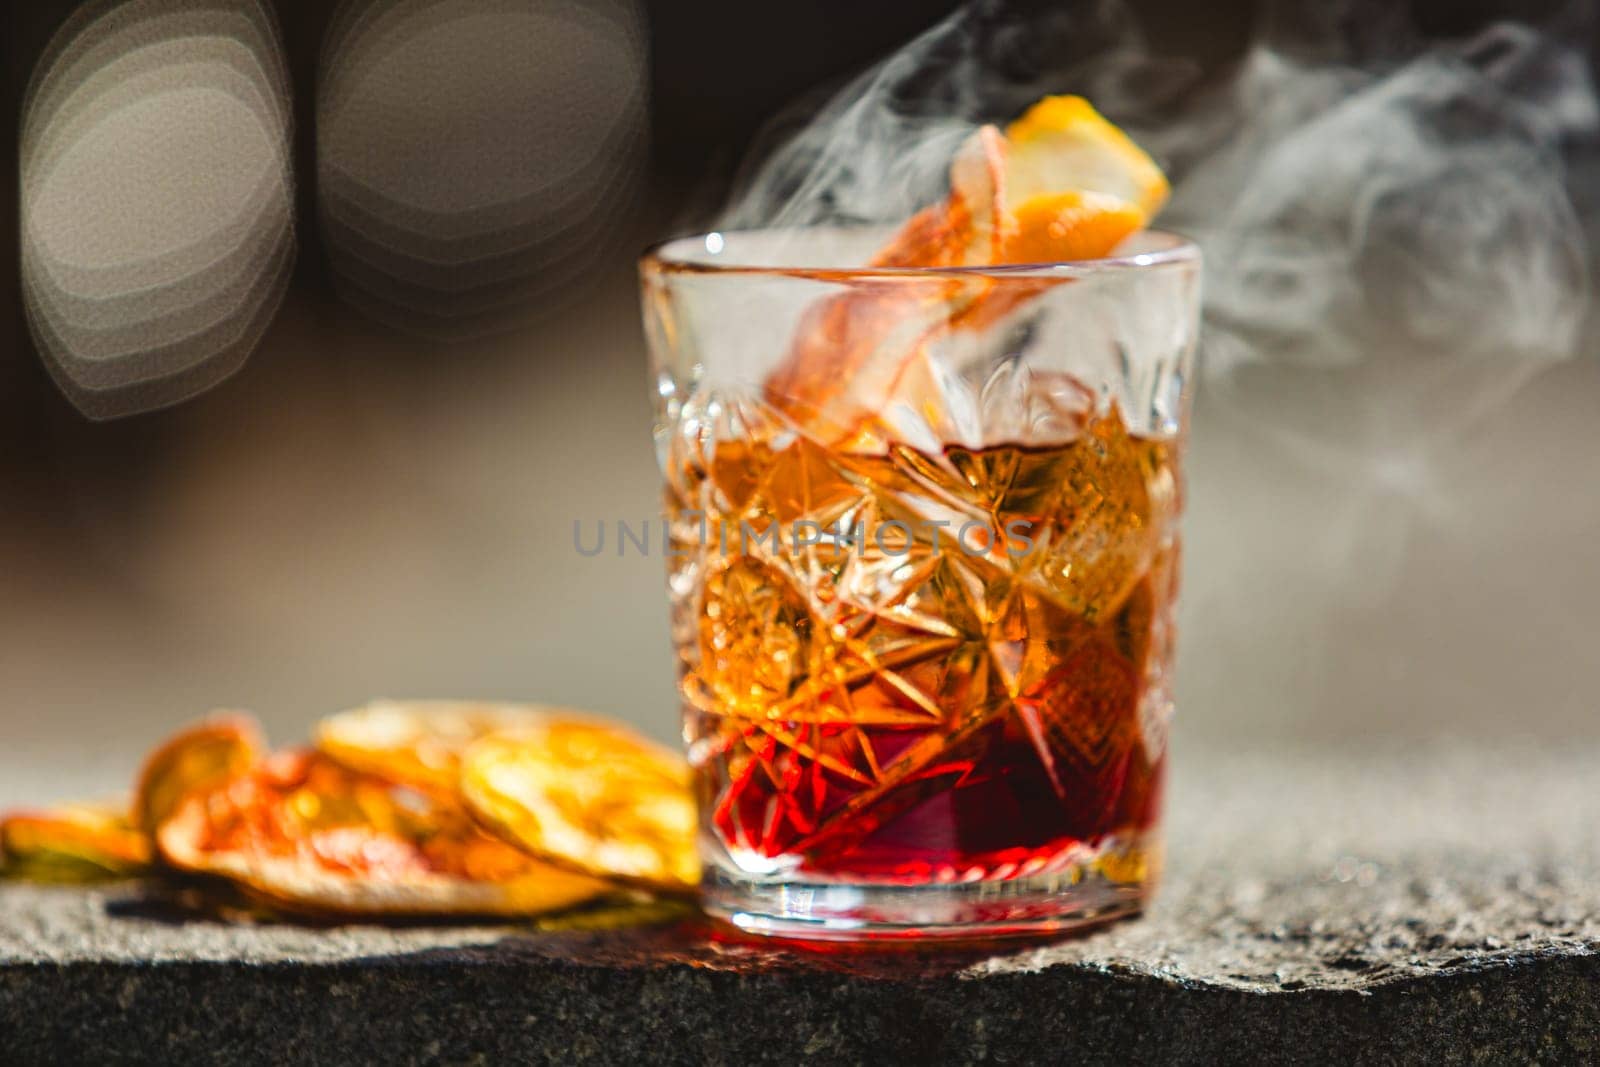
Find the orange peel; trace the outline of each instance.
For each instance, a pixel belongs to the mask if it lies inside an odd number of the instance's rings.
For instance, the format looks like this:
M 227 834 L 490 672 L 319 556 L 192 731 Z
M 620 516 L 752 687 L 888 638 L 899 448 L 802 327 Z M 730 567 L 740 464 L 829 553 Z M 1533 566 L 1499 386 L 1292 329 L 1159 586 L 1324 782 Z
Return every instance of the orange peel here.
M 1170 191 L 1166 178 L 1150 156 L 1117 127 L 1100 115 L 1085 98 L 1077 96 L 1049 96 L 1039 101 L 1006 128 L 1009 205 L 1012 210 L 1034 198 L 1068 191 L 1091 192 L 1132 204 L 1148 220 L 1154 217 L 1166 202 Z
M 1056 96 L 1039 101 L 1004 131 L 986 124 L 972 133 L 951 162 L 949 196 L 910 218 L 870 262 L 872 268 L 910 269 L 1058 263 L 1103 258 L 1150 222 L 1169 196 L 1168 181 L 1151 158 L 1080 96 Z M 804 317 L 790 352 L 765 382 L 768 400 L 827 445 L 876 439 L 867 427 L 893 403 L 923 406 L 909 385 L 929 378 L 915 366 L 929 359 L 929 345 L 952 330 L 980 328 L 1063 279 L 1046 278 L 1000 286 L 992 279 L 953 274 L 852 279 L 852 289 L 822 301 Z

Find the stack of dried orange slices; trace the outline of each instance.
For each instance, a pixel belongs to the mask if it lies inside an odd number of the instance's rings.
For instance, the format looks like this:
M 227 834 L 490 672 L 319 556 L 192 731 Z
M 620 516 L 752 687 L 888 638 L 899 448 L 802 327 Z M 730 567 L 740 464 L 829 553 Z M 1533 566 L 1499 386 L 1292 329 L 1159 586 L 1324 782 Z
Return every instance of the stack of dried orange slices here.
M 59 881 L 173 872 L 218 877 L 275 911 L 327 917 L 534 916 L 613 896 L 687 892 L 698 883 L 694 811 L 687 768 L 678 756 L 613 722 L 582 713 L 541 706 L 434 701 L 373 703 L 320 722 L 312 746 L 268 753 L 255 722 L 241 713 L 220 713 L 179 732 L 147 758 L 131 803 L 13 814 L 0 819 L 0 839 L 6 875 Z

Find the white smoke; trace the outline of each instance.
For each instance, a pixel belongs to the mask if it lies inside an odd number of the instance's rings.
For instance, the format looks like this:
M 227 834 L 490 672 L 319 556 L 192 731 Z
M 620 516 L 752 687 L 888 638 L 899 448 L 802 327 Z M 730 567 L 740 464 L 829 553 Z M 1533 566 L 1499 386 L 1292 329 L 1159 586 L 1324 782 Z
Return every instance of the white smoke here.
M 1273 10 L 1260 40 L 1223 86 L 1197 95 L 1192 65 L 1152 57 L 1134 20 L 1114 1 L 1076 5 L 971 3 L 858 78 L 802 122 L 780 122 L 741 176 L 718 228 L 787 227 L 900 220 L 940 195 L 952 150 L 978 122 L 1006 120 L 1046 92 L 1081 92 L 1158 154 L 1174 178 L 1174 197 L 1160 223 L 1197 237 L 1207 253 L 1208 365 L 1216 373 L 1253 361 L 1347 367 L 1383 347 L 1462 360 L 1550 359 L 1573 353 L 1592 288 L 1583 226 L 1566 182 L 1564 157 L 1582 154 L 1594 143 L 1600 113 L 1571 12 L 1560 28 L 1497 23 L 1470 40 L 1423 44 L 1379 6 L 1331 4 Z
M 1081 92 L 1167 166 L 1175 193 L 1158 223 L 1197 238 L 1206 255 L 1206 329 L 1200 364 L 1220 405 L 1270 389 L 1309 392 L 1309 402 L 1252 412 L 1255 429 L 1324 471 L 1384 493 L 1395 487 L 1426 508 L 1429 459 L 1548 363 L 1574 354 L 1583 342 L 1593 287 L 1586 228 L 1600 220 L 1600 200 L 1578 204 L 1568 165 L 1594 163 L 1600 112 L 1581 40 L 1589 8 L 1574 8 L 1548 27 L 1501 21 L 1464 40 L 1424 41 L 1390 8 L 1366 3 L 1278 5 L 1268 12 L 1257 40 L 1229 77 L 1202 90 L 1192 64 L 1153 57 L 1132 17 L 1114 0 L 1047 6 L 986 1 L 969 4 L 861 76 L 800 124 L 784 122 L 741 177 L 719 228 L 792 227 L 900 220 L 941 194 L 953 147 L 980 121 L 1006 121 L 1046 92 Z M 1279 372 L 1292 368 L 1305 372 L 1287 385 Z
M 1591 152 L 1600 116 L 1584 55 L 1551 33 L 1503 22 L 1465 41 L 1410 47 L 1368 60 L 1338 34 L 1317 41 L 1305 35 L 1254 48 L 1231 83 L 1151 138 L 1158 150 L 1187 161 L 1164 222 L 1194 235 L 1207 251 L 1206 388 L 1276 446 L 1357 495 L 1353 508 L 1330 516 L 1324 555 L 1329 568 L 1361 560 L 1378 591 L 1401 562 L 1412 515 L 1450 515 L 1451 505 L 1433 473 L 1439 457 L 1547 365 L 1579 351 L 1594 289 L 1584 226 L 1565 161 Z
M 1301 60 L 1263 46 L 1252 52 L 1215 112 L 1227 116 L 1228 137 L 1201 154 L 1177 185 L 1167 221 L 1201 239 L 1211 256 L 1209 311 L 1213 331 L 1212 370 L 1224 370 L 1240 359 L 1323 365 L 1350 364 L 1379 344 L 1464 359 L 1556 358 L 1573 352 L 1589 297 L 1587 253 L 1581 223 L 1564 181 L 1562 148 L 1593 137 L 1600 117 L 1582 54 L 1524 26 L 1501 23 L 1465 43 L 1438 46 L 1392 68 Z
M 721 229 L 780 228 L 902 220 L 942 194 L 953 150 L 978 123 L 1012 118 L 1039 97 L 1075 86 L 1092 86 L 1093 99 L 1105 109 L 1116 101 L 1155 103 L 1193 77 L 1191 64 L 1151 62 L 1136 24 L 1115 0 L 1095 0 L 1079 5 L 1053 4 L 1037 12 L 1016 4 L 974 2 L 907 44 L 814 109 L 803 103 L 778 119 L 755 147 L 718 224 Z
M 1171 176 L 1175 194 L 1157 224 L 1195 237 L 1206 255 L 1199 400 L 1185 603 L 1207 625 L 1187 628 L 1184 687 L 1204 708 L 1264 730 L 1285 721 L 1389 723 L 1395 707 L 1411 707 L 1417 721 L 1499 723 L 1510 700 L 1563 706 L 1559 679 L 1582 673 L 1560 634 L 1593 631 L 1594 581 L 1570 572 L 1580 541 L 1559 539 L 1563 520 L 1577 533 L 1587 515 L 1549 431 L 1495 421 L 1533 378 L 1598 342 L 1593 247 L 1600 242 L 1600 112 L 1585 47 L 1594 26 L 1587 3 L 1544 23 L 1504 20 L 1457 39 L 1426 38 L 1409 29 L 1394 5 L 1306 1 L 1272 6 L 1253 45 L 1225 78 L 1200 80 L 1191 65 L 1152 57 L 1132 19 L 1114 2 L 1053 6 L 1041 13 L 987 1 L 969 5 L 854 82 L 744 171 L 722 228 L 900 220 L 941 193 L 950 149 L 978 121 L 1006 121 L 1043 93 L 1080 92 L 1153 153 Z M 1600 438 L 1578 414 L 1554 412 L 1572 451 Z M 1501 619 L 1546 620 L 1511 657 Z M 1452 632 L 1452 643 L 1417 641 L 1425 627 Z M 1544 454 L 1516 460 L 1517 448 L 1544 440 Z M 1559 609 L 1547 590 L 1561 580 L 1571 586 Z

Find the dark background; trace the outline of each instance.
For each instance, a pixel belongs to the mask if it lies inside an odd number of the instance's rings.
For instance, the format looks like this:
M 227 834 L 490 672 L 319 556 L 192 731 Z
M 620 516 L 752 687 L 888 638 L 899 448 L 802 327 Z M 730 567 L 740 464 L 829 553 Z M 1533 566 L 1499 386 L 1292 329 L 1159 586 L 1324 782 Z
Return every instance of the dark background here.
M 580 559 L 571 548 L 572 520 L 638 520 L 654 514 L 656 489 L 632 263 L 639 247 L 709 216 L 745 146 L 766 118 L 816 85 L 842 79 L 955 8 L 953 3 L 648 3 L 640 10 L 650 49 L 648 144 L 639 146 L 643 169 L 592 267 L 560 277 L 512 328 L 467 342 L 430 342 L 375 323 L 340 300 L 316 220 L 314 98 L 319 50 L 333 4 L 275 2 L 293 80 L 299 248 L 291 294 L 247 367 L 215 390 L 171 409 L 108 422 L 88 422 L 61 395 L 34 354 L 17 294 L 15 188 L 4 188 L 0 308 L 0 504 L 0 803 L 119 781 L 147 741 L 214 704 L 256 707 L 280 740 L 296 738 L 315 717 L 376 695 L 519 697 L 590 706 L 670 736 L 675 716 L 660 559 Z M 1400 522 L 1382 566 L 1324 543 L 1342 504 L 1317 473 L 1254 445 L 1238 414 L 1197 416 L 1180 676 L 1181 720 L 1198 744 L 1525 736 L 1551 743 L 1596 728 L 1591 686 L 1600 621 L 1600 513 L 1592 487 L 1600 381 L 1593 358 L 1554 370 L 1495 415 L 1444 476 L 1455 511 Z M 1247 48 L 1260 15 L 1252 4 L 1132 3 L 1156 53 L 1187 58 L 1219 77 Z M 38 53 L 73 5 L 62 0 L 11 0 L 6 9 L 3 145 L 15 146 L 23 91 Z M 1417 7 L 1417 22 L 1433 35 L 1455 34 L 1521 5 L 1439 2 Z
M 956 9 L 958 3 L 905 0 L 876 5 L 837 0 L 791 5 L 718 2 L 645 3 L 640 11 L 651 49 L 649 175 L 642 198 L 616 207 L 633 222 L 629 240 L 639 247 L 714 211 L 751 139 L 772 115 L 821 86 L 840 82 Z M 0 308 L 15 345 L 0 358 L 0 424 L 5 484 L 34 511 L 72 506 L 57 497 L 65 487 L 47 472 L 61 461 L 92 472 L 110 466 L 113 493 L 145 463 L 147 450 L 164 448 L 186 415 L 172 412 L 100 425 L 88 424 L 62 396 L 31 352 L 32 343 L 19 307 L 14 253 L 0 266 Z M 271 0 L 293 80 L 299 247 L 292 300 L 320 314 L 339 314 L 316 216 L 315 97 L 318 59 L 336 4 Z M 1133 5 L 1153 31 L 1153 42 L 1218 66 L 1244 50 L 1255 10 L 1240 2 L 1201 9 L 1191 3 L 1147 2 Z M 17 117 L 28 78 L 47 41 L 76 6 L 75 0 L 8 0 L 5 144 L 15 146 Z M 568 300 L 595 283 L 593 275 L 563 279 L 552 300 Z M 7 186 L 5 247 L 15 249 L 16 195 Z M 254 363 L 296 358 L 271 338 Z M 238 392 L 256 387 L 250 367 L 224 388 Z M 6 167 L 6 182 L 15 182 L 15 162 Z M 193 406 L 224 401 L 201 397 Z

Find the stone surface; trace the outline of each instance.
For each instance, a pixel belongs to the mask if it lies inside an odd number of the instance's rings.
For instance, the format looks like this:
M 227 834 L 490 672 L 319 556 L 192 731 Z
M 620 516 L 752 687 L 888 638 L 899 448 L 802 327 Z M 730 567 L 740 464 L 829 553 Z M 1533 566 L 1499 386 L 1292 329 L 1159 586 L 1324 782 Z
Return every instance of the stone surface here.
M 1422 751 L 1220 755 L 1179 750 L 1170 811 L 1171 866 L 1161 900 L 1147 917 L 1071 940 L 962 950 L 819 951 L 754 942 L 691 919 L 656 928 L 589 932 L 491 926 L 239 925 L 193 915 L 142 886 L 79 889 L 0 885 L 0 1062 L 488 1061 L 764 1062 L 811 1056 L 826 1062 L 1242 1061 L 1585 1061 L 1600 1057 L 1600 791 L 1593 786 L 1598 751 Z

